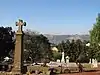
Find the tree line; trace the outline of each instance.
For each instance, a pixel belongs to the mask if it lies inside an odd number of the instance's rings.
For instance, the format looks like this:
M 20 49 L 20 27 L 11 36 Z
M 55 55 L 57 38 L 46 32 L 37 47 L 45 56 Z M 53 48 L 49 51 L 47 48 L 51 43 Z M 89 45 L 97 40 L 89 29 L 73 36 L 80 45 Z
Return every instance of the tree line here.
M 89 55 L 92 55 L 88 53 L 90 53 L 88 47 L 86 47 L 86 44 L 89 42 L 85 41 L 81 41 L 80 39 L 76 40 L 68 41 L 70 40 L 64 41 L 63 41 L 57 45 L 55 45 L 58 49 L 60 51 L 56 52 L 52 51 L 51 48 L 51 44 L 48 39 L 48 38 L 43 35 L 36 32 L 30 30 L 26 30 L 25 32 L 24 30 L 24 35 L 25 33 L 24 38 L 24 61 L 39 62 L 49 62 L 51 60 L 56 61 L 57 59 L 61 59 L 61 52 L 63 51 L 65 52 L 65 56 L 69 56 L 70 57 L 70 61 L 73 62 L 75 62 L 77 60 L 83 59 L 80 61 L 84 62 L 88 62 L 88 61 L 91 56 Z M 0 58 L 1 56 L 0 60 L 4 60 L 4 57 L 8 56 L 9 57 L 13 58 L 14 53 L 15 41 L 15 32 L 11 30 L 13 29 L 10 27 L 5 27 L 7 28 L 1 27 L 0 28 L 0 46 L 1 44 L 0 48 L 1 52 L 0 53 Z
M 59 51 L 57 52 L 60 57 L 61 60 L 61 53 L 64 52 L 65 53 L 65 57 L 68 56 L 69 56 L 70 60 L 70 62 L 74 62 L 78 61 L 83 62 L 89 62 L 90 55 L 89 52 L 89 47 L 86 46 L 86 44 L 90 41 L 84 41 L 86 40 L 82 41 L 80 39 L 74 40 L 74 39 L 70 41 L 69 40 L 63 41 L 56 46 L 57 47 Z M 58 59 L 55 55 L 56 59 L 54 60 Z

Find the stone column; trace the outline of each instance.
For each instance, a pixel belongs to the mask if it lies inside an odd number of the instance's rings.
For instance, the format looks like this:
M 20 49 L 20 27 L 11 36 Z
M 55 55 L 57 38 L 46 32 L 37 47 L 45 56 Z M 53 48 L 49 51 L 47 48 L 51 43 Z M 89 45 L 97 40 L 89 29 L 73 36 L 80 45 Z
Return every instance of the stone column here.
M 24 35 L 22 30 L 22 26 L 27 24 L 24 22 L 23 24 L 23 20 L 19 20 L 19 22 L 16 22 L 16 25 L 19 26 L 19 27 L 16 33 L 16 38 L 15 49 L 14 58 L 14 62 L 12 72 L 19 74 L 19 75 L 22 74 L 23 66 L 23 35 Z

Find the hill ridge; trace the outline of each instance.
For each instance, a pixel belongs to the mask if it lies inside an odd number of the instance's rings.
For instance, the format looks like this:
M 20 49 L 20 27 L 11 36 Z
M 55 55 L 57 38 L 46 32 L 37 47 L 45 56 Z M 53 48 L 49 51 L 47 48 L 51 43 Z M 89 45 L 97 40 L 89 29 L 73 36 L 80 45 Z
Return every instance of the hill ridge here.
M 66 40 L 70 40 L 74 39 L 75 40 L 79 39 L 83 41 L 84 40 L 89 40 L 89 35 L 87 34 L 77 35 L 79 34 L 71 35 L 54 35 L 48 34 L 44 34 L 44 36 L 46 36 L 49 40 L 51 43 L 57 44 L 61 42 Z

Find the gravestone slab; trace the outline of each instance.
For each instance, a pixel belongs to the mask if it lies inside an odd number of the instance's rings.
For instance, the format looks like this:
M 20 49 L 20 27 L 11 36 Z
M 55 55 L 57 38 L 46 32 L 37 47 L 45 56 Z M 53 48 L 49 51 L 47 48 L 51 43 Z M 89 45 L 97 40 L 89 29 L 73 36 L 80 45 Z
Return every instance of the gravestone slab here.
M 66 56 L 66 63 L 69 63 L 69 56 Z

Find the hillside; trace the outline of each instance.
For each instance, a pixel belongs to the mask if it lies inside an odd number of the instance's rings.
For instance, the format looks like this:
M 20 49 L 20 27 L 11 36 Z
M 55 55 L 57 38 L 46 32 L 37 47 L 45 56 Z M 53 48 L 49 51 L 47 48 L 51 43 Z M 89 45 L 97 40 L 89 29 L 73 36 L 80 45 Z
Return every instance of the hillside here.
M 70 40 L 75 39 L 73 40 L 81 39 L 82 41 L 85 40 L 89 40 L 89 35 L 76 35 L 78 34 L 74 35 L 53 35 L 45 34 L 45 35 L 49 40 L 52 44 L 53 43 L 57 44 L 64 40 L 65 41 L 66 40 Z

